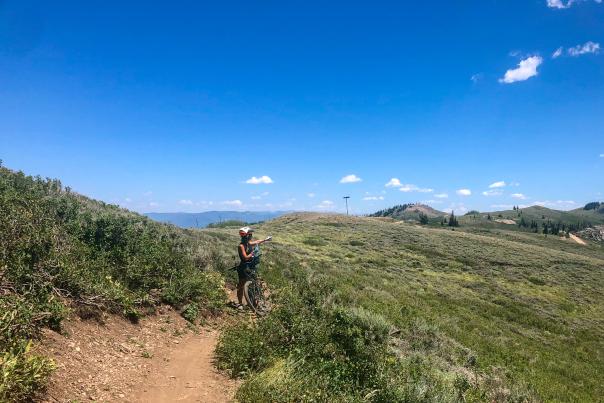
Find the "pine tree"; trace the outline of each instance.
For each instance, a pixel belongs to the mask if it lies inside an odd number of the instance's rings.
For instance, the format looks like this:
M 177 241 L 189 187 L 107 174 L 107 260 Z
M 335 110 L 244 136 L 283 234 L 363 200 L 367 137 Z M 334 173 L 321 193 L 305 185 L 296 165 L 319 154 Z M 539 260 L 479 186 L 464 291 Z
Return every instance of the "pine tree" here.
M 449 219 L 449 226 L 454 227 L 458 227 L 459 225 L 458 221 L 455 215 L 454 216 L 454 211 L 452 211 L 450 216 Z

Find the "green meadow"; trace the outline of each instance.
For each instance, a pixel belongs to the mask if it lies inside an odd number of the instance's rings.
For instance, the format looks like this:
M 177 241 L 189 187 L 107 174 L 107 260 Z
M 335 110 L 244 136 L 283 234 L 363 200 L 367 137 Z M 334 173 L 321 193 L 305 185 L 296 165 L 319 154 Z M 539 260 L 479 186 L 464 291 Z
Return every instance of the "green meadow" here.
M 269 328 L 286 329 L 292 325 L 271 317 L 282 315 L 280 306 L 305 297 L 302 288 L 322 287 L 314 283 L 329 285 L 320 304 L 324 318 L 342 309 L 356 314 L 363 337 L 369 337 L 377 325 L 366 325 L 373 319 L 389 329 L 386 352 L 375 360 L 394 360 L 400 363 L 413 356 L 427 365 L 413 369 L 408 363 L 399 368 L 379 368 L 389 379 L 367 384 L 336 398 L 346 401 L 375 400 L 508 401 L 598 401 L 603 395 L 604 345 L 604 252 L 601 246 L 581 246 L 563 238 L 496 228 L 464 231 L 458 229 L 426 227 L 384 219 L 312 214 L 288 215 L 259 226 L 259 234 L 273 234 L 276 243 L 265 248 L 265 276 L 273 286 L 278 307 L 275 312 L 247 329 L 258 337 L 270 339 Z M 317 372 L 326 351 L 335 337 L 328 324 L 326 334 L 284 347 L 284 342 L 267 342 L 270 346 L 256 349 L 251 362 L 238 364 L 239 374 L 247 378 L 238 397 L 245 401 L 260 401 L 263 394 L 279 400 L 288 400 L 287 387 L 310 388 L 313 382 L 304 378 Z M 239 340 L 231 352 L 226 344 L 232 341 L 227 330 L 217 354 L 223 367 L 233 369 L 232 355 L 250 346 Z M 309 322 L 320 328 L 322 319 L 313 317 L 303 302 L 290 316 L 300 315 L 300 322 Z M 373 390 L 380 387 L 399 390 L 400 394 L 388 397 Z M 327 389 L 323 395 L 309 395 L 308 400 L 319 400 L 330 393 Z M 321 341 L 324 347 L 307 345 Z

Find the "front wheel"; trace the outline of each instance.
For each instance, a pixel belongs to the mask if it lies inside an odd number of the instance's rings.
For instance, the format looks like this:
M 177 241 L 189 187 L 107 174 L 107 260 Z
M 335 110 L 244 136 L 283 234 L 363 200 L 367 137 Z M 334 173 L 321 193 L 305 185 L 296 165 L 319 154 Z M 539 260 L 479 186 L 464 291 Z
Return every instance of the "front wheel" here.
M 258 315 L 262 315 L 266 313 L 267 309 L 262 289 L 259 283 L 249 280 L 244 283 L 244 296 L 247 303 L 254 311 Z

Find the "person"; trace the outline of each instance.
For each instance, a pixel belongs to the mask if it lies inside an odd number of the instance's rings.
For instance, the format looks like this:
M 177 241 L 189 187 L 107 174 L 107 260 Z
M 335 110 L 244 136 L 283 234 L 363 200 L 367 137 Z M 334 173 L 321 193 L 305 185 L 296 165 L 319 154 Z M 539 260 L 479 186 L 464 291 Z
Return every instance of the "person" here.
M 237 268 L 238 275 L 237 296 L 238 300 L 237 309 L 243 310 L 243 301 L 244 287 L 245 283 L 248 279 L 248 272 L 250 263 L 252 263 L 254 259 L 254 247 L 272 239 L 269 237 L 263 240 L 252 240 L 254 230 L 252 228 L 245 226 L 238 231 L 241 238 L 241 241 L 238 247 L 238 254 L 241 262 Z

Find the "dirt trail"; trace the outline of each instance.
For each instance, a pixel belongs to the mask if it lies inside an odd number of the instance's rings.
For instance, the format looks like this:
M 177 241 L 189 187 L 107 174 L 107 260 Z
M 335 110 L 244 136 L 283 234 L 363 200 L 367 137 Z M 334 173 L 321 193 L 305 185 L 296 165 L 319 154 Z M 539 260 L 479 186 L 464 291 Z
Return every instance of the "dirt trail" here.
M 582 245 L 586 245 L 587 243 L 583 240 L 577 236 L 573 234 L 569 234 L 570 239 L 571 239 L 577 243 Z
M 181 316 L 169 307 L 161 307 L 157 314 L 143 318 L 139 324 L 134 325 L 115 315 L 106 315 L 101 324 L 93 319 L 84 320 L 74 317 L 65 322 L 64 332 L 60 334 L 49 330 L 44 330 L 44 336 L 36 348 L 41 353 L 54 359 L 58 369 L 52 375 L 44 402 L 98 401 L 103 402 L 231 402 L 239 384 L 216 370 L 213 364 L 213 355 L 219 334 L 218 323 L 214 323 L 214 328 L 200 326 L 194 333 Z
M 202 402 L 213 403 L 233 401 L 233 397 L 237 386 L 236 382 L 225 378 L 223 374 L 218 373 L 212 363 L 214 350 L 218 336 L 218 331 L 210 330 L 191 338 L 186 342 L 179 345 L 168 357 L 166 362 L 155 362 L 146 380 L 135 387 L 125 401 L 136 403 L 189 402 Z

